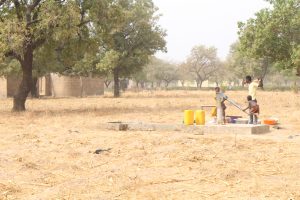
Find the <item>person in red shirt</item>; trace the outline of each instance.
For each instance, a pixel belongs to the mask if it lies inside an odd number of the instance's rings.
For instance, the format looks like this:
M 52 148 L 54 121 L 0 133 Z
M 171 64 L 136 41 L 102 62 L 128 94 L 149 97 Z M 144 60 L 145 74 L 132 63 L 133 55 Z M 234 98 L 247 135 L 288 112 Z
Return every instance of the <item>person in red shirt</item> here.
M 249 124 L 253 124 L 256 125 L 258 121 L 259 110 L 259 106 L 255 100 L 253 100 L 251 95 L 248 95 L 247 98 L 248 103 L 248 107 L 244 109 L 245 112 L 248 108 L 249 110 Z

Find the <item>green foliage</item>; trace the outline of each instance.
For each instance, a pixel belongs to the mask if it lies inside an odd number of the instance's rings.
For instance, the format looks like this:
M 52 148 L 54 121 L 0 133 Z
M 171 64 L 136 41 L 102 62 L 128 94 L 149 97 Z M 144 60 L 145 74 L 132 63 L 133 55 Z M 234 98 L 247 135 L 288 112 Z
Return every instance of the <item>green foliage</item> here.
M 263 59 L 259 59 L 248 57 L 240 50 L 240 43 L 236 42 L 238 43 L 234 43 L 231 47 L 230 52 L 227 58 L 226 67 L 230 73 L 228 77 L 228 79 L 233 81 L 237 79 L 243 79 L 245 76 L 250 75 L 253 77 L 262 77 L 264 78 L 267 72 L 270 71 L 269 67 L 270 67 L 268 63 L 265 62 L 267 61 Z
M 0 76 L 16 75 L 20 75 L 21 71 L 20 70 L 20 64 L 17 60 L 9 58 L 3 58 L 3 60 L 4 61 L 0 62 Z
M 105 52 L 104 56 L 102 57 L 101 62 L 100 62 L 96 64 L 97 70 L 99 70 L 101 72 L 111 72 L 115 66 L 118 66 L 119 62 L 121 56 L 119 52 L 112 50 L 108 50 L 110 51 Z
M 92 13 L 97 19 L 97 23 L 95 23 L 95 32 L 103 47 L 105 55 L 104 57 L 96 67 L 100 70 L 111 70 L 118 68 L 122 77 L 127 77 L 136 72 L 142 69 L 142 68 L 148 61 L 150 56 L 154 54 L 155 52 L 160 50 L 165 51 L 165 39 L 164 41 L 165 32 L 157 23 L 158 17 L 156 14 L 157 9 L 151 0 L 140 0 L 136 1 L 132 0 L 106 0 L 99 6 L 104 7 L 104 12 L 99 13 L 97 9 Z
M 63 49 L 67 52 L 66 44 L 74 44 L 75 40 L 77 40 L 80 29 L 80 6 L 74 1 L 58 1 L 54 0 L 40 1 L 12 1 L 7 1 L 0 6 L 0 15 L 2 16 L 0 22 L 0 56 L 1 66 L 0 71 L 4 74 L 8 74 L 12 71 L 20 73 L 21 69 L 20 67 L 28 57 L 28 50 L 32 48 L 33 54 L 33 64 L 32 64 L 34 75 L 39 76 L 49 72 L 60 72 L 65 70 L 66 65 L 59 65 L 60 61 L 67 62 L 64 56 L 59 53 L 58 49 Z M 85 48 L 77 48 L 76 50 Z M 17 59 L 19 63 L 16 62 Z
M 268 58 L 273 63 L 281 69 L 296 69 L 300 70 L 299 61 L 300 27 L 300 0 L 269 0 L 272 6 L 272 9 L 264 9 L 255 14 L 255 18 L 251 18 L 245 23 L 239 22 L 240 48 L 243 53 L 248 56 L 255 59 Z
M 40 1 L 32 14 L 32 20 L 28 21 L 26 18 L 27 1 L 15 1 L 19 4 L 12 3 L 8 1 L 1 5 L 0 12 L 3 19 L 0 22 L 0 51 L 1 73 L 5 74 L 13 72 L 20 72 L 20 65 L 14 60 L 15 59 L 24 59 L 24 44 L 29 40 L 33 43 L 37 43 L 38 45 L 34 52 L 33 70 L 36 76 L 41 76 L 47 73 L 52 72 L 75 74 L 102 74 L 116 67 L 120 67 L 123 75 L 129 75 L 139 69 L 148 62 L 148 57 L 159 50 L 165 51 L 165 31 L 160 28 L 157 24 L 158 16 L 156 13 L 157 9 L 151 0 L 141 0 L 137 1 L 129 0 L 95 0 L 97 1 L 87 0 L 65 1 L 47 0 L 49 1 Z M 7 59 L 8 56 L 14 59 Z
M 141 82 L 148 82 L 147 78 L 147 74 L 146 74 L 145 70 L 142 70 L 138 71 L 132 75 L 132 79 L 136 82 L 138 83 Z

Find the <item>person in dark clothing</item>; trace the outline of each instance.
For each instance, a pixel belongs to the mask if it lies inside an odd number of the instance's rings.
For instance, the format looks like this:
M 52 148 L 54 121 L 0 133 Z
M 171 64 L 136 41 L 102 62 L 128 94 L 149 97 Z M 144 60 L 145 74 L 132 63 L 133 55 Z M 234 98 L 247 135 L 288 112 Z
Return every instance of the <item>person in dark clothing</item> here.
M 253 100 L 251 95 L 248 95 L 247 98 L 248 103 L 248 107 L 244 109 L 245 112 L 248 108 L 249 110 L 249 124 L 254 124 L 256 125 L 258 121 L 258 116 L 260 111 L 259 110 L 259 106 L 255 100 Z

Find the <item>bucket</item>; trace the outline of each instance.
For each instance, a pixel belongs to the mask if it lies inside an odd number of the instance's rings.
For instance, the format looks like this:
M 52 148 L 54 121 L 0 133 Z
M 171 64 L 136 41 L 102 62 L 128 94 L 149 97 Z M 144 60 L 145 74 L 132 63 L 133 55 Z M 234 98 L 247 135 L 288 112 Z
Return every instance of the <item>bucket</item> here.
M 229 119 L 229 123 L 235 123 L 237 119 L 239 119 L 243 117 L 241 116 L 227 116 Z
M 187 125 L 193 125 L 194 123 L 194 111 L 190 110 L 185 110 L 184 113 L 184 124 Z
M 203 110 L 197 110 L 195 113 L 195 119 L 196 125 L 205 125 L 205 111 Z
M 216 117 L 217 115 L 217 107 L 213 107 L 211 110 L 211 115 L 212 117 Z
M 276 125 L 277 123 L 278 122 L 274 119 L 264 119 L 263 122 L 263 124 L 268 125 Z

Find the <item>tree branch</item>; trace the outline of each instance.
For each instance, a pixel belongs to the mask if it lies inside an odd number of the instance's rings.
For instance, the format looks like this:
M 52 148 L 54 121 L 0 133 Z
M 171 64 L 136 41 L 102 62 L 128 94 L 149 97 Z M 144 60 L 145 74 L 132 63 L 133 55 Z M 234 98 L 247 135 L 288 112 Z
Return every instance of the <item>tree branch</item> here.
M 32 45 L 33 49 L 35 49 L 42 45 L 46 40 L 46 38 L 43 38 L 39 39 L 35 41 L 34 41 Z
M 33 20 L 27 23 L 27 27 L 33 24 L 41 21 L 41 19 L 35 19 L 37 20 Z
M 31 15 L 32 11 L 37 7 L 42 0 L 37 0 L 33 1 L 33 3 L 27 6 L 26 13 L 26 21 L 27 23 L 31 23 L 32 19 L 31 20 Z
M 13 57 L 19 61 L 19 62 L 23 62 L 22 57 L 14 51 L 8 51 L 10 52 L 6 52 L 4 55 L 7 57 Z
M 29 6 L 30 11 L 32 11 L 35 7 L 39 5 L 39 3 L 43 0 L 36 0 L 30 5 Z
M 20 2 L 17 0 L 15 0 L 13 1 L 15 6 L 16 10 L 17 17 L 19 21 L 22 21 L 23 18 L 21 12 Z
M 88 20 L 80 22 L 77 26 L 80 27 L 91 22 L 91 20 Z

